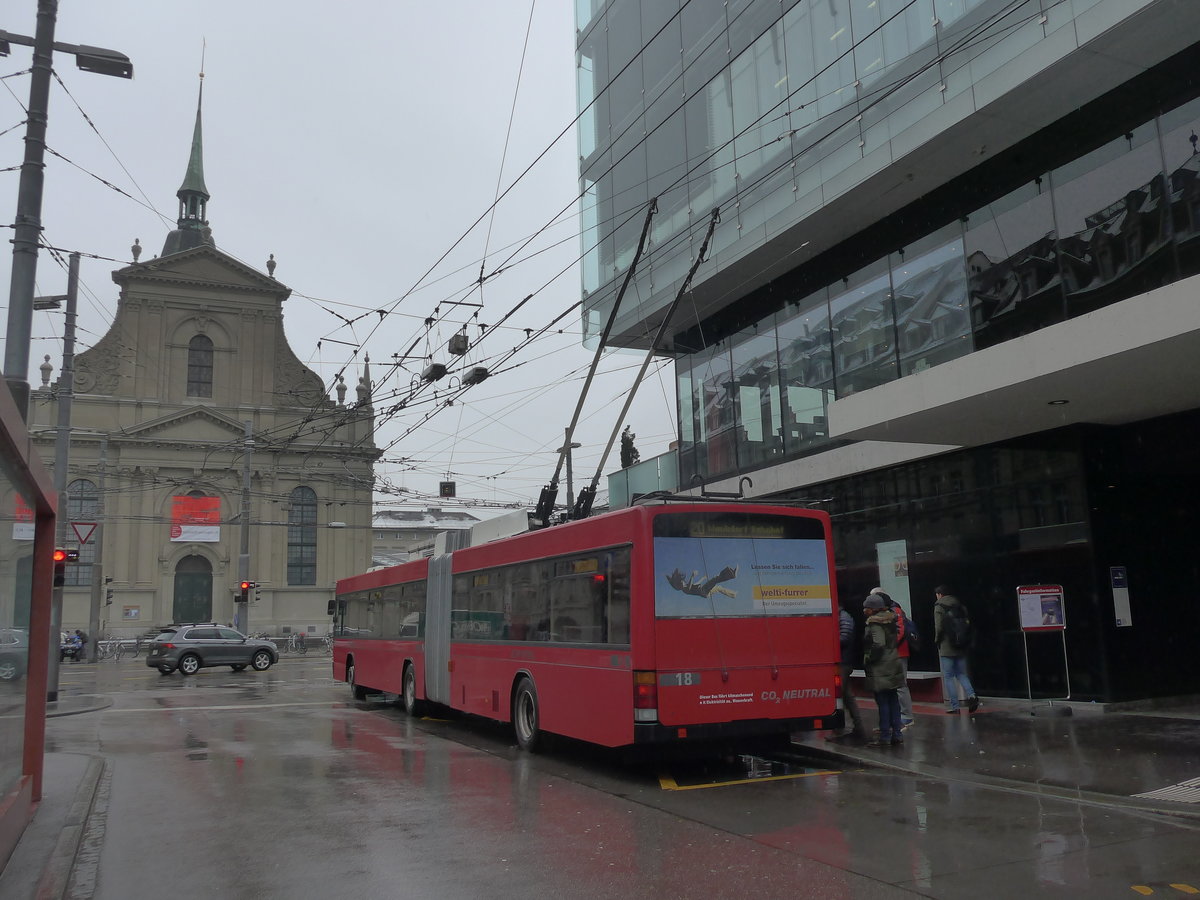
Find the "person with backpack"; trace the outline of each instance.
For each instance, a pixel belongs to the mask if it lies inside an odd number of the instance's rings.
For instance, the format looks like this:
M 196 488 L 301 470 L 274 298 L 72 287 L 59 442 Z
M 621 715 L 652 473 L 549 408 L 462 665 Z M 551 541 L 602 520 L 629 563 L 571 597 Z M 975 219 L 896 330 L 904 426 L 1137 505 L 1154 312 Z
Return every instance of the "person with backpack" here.
M 958 714 L 960 709 L 959 687 L 961 687 L 969 712 L 973 713 L 978 709 L 979 701 L 966 670 L 967 657 L 971 640 L 971 625 L 967 608 L 953 595 L 950 587 L 942 585 L 935 588 L 934 623 L 934 640 L 938 650 L 945 691 L 948 704 L 947 714 Z
M 868 742 L 867 746 L 878 747 L 904 744 L 898 694 L 898 689 L 902 681 L 902 674 L 896 647 L 897 634 L 896 613 L 887 608 L 881 595 L 868 595 L 863 604 L 866 623 L 863 639 L 864 649 L 864 667 L 869 688 L 873 691 L 879 712 L 879 734 L 877 739 Z
M 902 730 L 906 730 L 915 723 L 911 694 L 908 683 L 908 666 L 911 652 L 919 648 L 915 625 L 907 616 L 901 606 L 879 587 L 871 589 L 871 595 L 877 595 L 883 598 L 887 607 L 896 614 L 898 631 L 897 642 L 897 650 L 903 674 L 903 681 L 898 691 Z

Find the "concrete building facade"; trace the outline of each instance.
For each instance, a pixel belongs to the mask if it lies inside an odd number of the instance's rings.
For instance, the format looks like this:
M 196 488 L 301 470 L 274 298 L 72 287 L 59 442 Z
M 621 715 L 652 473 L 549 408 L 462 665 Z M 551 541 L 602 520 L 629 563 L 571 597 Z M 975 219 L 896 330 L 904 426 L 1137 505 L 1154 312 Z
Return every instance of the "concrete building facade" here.
M 648 460 L 625 472 L 622 491 L 695 486 L 821 505 L 834 516 L 839 588 L 852 607 L 875 584 L 888 588 L 930 632 L 935 585 L 952 583 L 977 620 L 976 686 L 987 693 L 1122 700 L 1200 690 L 1200 675 L 1177 665 L 1185 640 L 1177 627 L 1200 572 L 1190 540 L 1200 522 L 1187 497 L 1197 489 L 1200 377 L 1200 6 L 1180 0 L 700 0 L 664 4 L 587 0 L 578 5 L 581 189 L 584 199 L 584 328 L 593 337 L 607 319 L 653 198 L 650 239 L 609 341 L 644 348 L 666 315 L 718 211 L 707 254 L 656 350 L 676 358 L 679 448 L 670 461 Z M 1066 641 L 1026 630 L 1019 610 L 1020 587 L 1061 586 L 1067 614 Z M 926 650 L 913 667 L 937 669 L 937 658 Z
M 372 551 L 372 566 L 388 566 L 401 564 L 410 560 L 432 555 L 437 534 L 449 531 L 466 531 L 479 522 L 479 518 L 465 510 L 430 507 L 424 509 L 402 509 L 380 510 L 375 513 L 372 523 L 373 538 Z

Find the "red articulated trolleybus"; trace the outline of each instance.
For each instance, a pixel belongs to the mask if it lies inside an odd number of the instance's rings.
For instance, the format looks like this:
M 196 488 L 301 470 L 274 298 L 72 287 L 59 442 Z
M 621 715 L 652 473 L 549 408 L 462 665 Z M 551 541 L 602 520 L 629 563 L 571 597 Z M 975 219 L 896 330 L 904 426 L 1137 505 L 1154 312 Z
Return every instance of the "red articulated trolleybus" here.
M 829 518 L 823 511 L 747 503 L 656 501 L 339 580 L 334 603 L 333 676 L 350 684 L 357 699 L 379 691 L 398 695 L 411 715 L 429 703 L 512 724 L 521 749 L 534 750 L 545 732 L 611 747 L 709 741 L 738 745 L 785 737 L 796 730 L 842 727 L 836 594 Z

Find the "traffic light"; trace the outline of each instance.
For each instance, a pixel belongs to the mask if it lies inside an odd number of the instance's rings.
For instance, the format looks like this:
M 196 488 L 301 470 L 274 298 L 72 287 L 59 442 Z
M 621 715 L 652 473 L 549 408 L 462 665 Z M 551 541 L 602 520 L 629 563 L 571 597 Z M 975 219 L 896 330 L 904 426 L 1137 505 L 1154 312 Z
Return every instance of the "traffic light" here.
M 109 587 L 106 590 L 106 594 L 105 605 L 112 605 L 114 594 L 113 588 Z M 105 576 L 105 581 L 106 585 L 113 581 L 113 576 Z
M 68 553 L 65 549 L 57 548 L 53 552 L 54 569 L 53 580 L 53 586 L 58 587 L 63 586 L 65 582 L 65 567 L 68 557 Z
M 249 593 L 251 589 L 255 587 L 255 583 L 250 581 L 240 581 L 240 602 L 247 603 L 249 599 Z

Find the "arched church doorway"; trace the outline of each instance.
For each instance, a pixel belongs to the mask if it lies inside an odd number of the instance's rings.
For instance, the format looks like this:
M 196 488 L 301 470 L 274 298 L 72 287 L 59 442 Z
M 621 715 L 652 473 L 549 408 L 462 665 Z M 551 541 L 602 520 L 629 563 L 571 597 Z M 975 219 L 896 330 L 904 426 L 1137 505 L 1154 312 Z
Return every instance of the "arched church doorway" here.
M 212 622 L 212 588 L 213 580 L 211 563 L 203 557 L 194 555 L 182 558 L 176 566 L 174 585 L 173 622 Z

